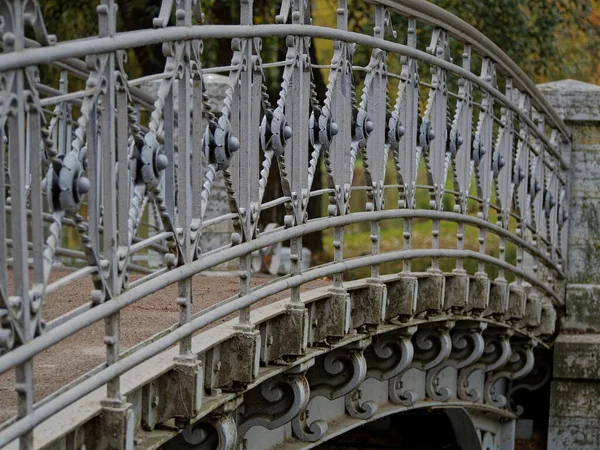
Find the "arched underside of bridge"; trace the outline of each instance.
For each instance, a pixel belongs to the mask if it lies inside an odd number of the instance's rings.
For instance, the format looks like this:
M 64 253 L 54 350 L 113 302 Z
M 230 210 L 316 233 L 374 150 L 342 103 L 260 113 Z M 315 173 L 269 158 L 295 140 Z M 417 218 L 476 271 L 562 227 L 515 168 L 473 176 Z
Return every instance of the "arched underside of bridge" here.
M 339 295 L 325 287 L 302 293 L 303 308 L 293 308 L 284 300 L 251 312 L 254 331 L 240 328 L 236 319 L 196 335 L 191 342 L 197 362 L 177 361 L 174 349 L 147 360 L 121 377 L 121 391 L 126 393 L 126 403 L 113 409 L 99 401 L 106 395 L 101 388 L 56 414 L 36 429 L 36 442 L 47 448 L 109 448 L 116 442 L 126 442 L 129 448 L 260 449 L 277 448 L 308 449 L 369 422 L 404 411 L 442 409 L 447 411 L 455 429 L 460 428 L 463 449 L 512 449 L 516 416 L 510 409 L 510 397 L 520 381 L 534 368 L 536 351 L 546 350 L 540 339 L 554 332 L 554 311 L 522 297 L 521 307 L 512 291 L 507 306 L 495 311 L 492 301 L 485 311 L 458 306 L 446 309 L 433 306 L 431 300 L 445 298 L 445 305 L 461 305 L 450 276 L 438 291 L 430 287 L 438 275 L 424 274 L 384 276 L 378 284 L 369 279 L 347 283 L 349 295 Z

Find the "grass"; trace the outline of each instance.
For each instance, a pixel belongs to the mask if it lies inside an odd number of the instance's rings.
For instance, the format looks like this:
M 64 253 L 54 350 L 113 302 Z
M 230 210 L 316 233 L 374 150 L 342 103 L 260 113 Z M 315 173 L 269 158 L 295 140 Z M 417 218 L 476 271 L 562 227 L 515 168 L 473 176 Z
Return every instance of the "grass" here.
M 367 255 L 371 254 L 370 231 L 346 233 L 344 239 L 344 257 L 349 258 Z M 380 253 L 402 250 L 404 244 L 402 224 L 398 224 L 398 226 L 381 229 Z M 412 236 L 412 248 L 419 249 L 426 249 L 431 248 L 432 240 L 432 225 L 431 221 L 414 222 Z M 447 249 L 457 249 L 457 238 L 458 224 L 449 222 L 440 222 L 440 248 Z M 465 249 L 479 251 L 479 228 L 465 225 Z M 329 233 L 323 237 L 324 252 L 317 257 L 320 263 L 333 260 L 333 235 Z M 486 233 L 486 254 L 498 257 L 500 240 L 497 235 Z M 380 268 L 381 273 L 396 273 L 402 270 L 403 261 L 382 264 Z M 412 261 L 412 270 L 417 271 L 425 271 L 431 264 L 430 258 L 419 258 Z M 348 272 L 345 276 L 348 279 L 356 279 L 370 276 L 370 266 Z M 444 272 L 449 272 L 456 267 L 456 262 L 452 259 L 445 258 L 440 260 L 440 267 Z M 506 257 L 507 261 L 514 263 L 516 259 L 516 247 L 506 242 Z M 464 263 L 464 268 L 473 275 L 478 269 L 478 261 L 467 259 Z M 490 277 L 495 278 L 498 274 L 498 268 L 489 264 L 484 268 Z M 511 274 L 507 273 L 507 278 L 511 281 Z

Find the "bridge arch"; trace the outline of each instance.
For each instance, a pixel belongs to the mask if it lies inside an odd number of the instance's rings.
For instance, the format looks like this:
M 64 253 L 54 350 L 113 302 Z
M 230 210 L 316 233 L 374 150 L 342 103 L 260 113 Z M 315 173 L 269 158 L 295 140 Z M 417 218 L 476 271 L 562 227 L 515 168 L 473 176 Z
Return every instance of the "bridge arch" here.
M 373 36 L 348 31 L 348 2 L 339 0 L 336 29 L 312 25 L 309 2 L 283 0 L 273 24 L 254 25 L 251 0 L 240 0 L 240 25 L 204 25 L 200 0 L 164 1 L 151 30 L 117 32 L 116 1 L 102 0 L 98 9 L 99 37 L 59 43 L 47 32 L 37 1 L 0 3 L 3 51 L 0 57 L 0 181 L 2 225 L 10 222 L 9 234 L 0 225 L 0 376 L 15 369 L 16 416 L 0 425 L 0 447 L 45 448 L 157 448 L 186 443 L 197 449 L 311 448 L 345 431 L 393 414 L 419 409 L 443 409 L 468 446 L 497 450 L 510 448 L 517 413 L 509 399 L 536 365 L 536 352 L 546 352 L 563 308 L 566 247 L 568 129 L 532 83 L 506 55 L 469 25 L 426 2 L 383 0 L 369 2 L 375 25 Z M 103 320 L 106 360 L 42 400 L 34 397 L 34 360 Z M 121 348 L 121 313 L 174 285 L 179 322 L 144 338 L 125 351 Z M 195 312 L 193 278 L 225 264 L 235 264 L 240 287 L 232 296 Z M 163 42 L 164 71 L 129 80 L 125 50 Z M 82 280 L 92 283 L 84 302 L 49 320 L 44 308 L 49 297 Z M 310 232 L 331 230 L 332 261 L 304 268 L 302 242 Z M 258 287 L 250 285 L 265 256 L 289 241 L 289 271 Z M 215 39 L 232 40 L 231 64 L 225 67 L 206 67 L 203 45 Z M 345 256 L 344 239 L 352 225 L 369 224 L 368 253 L 350 258 Z M 265 62 L 261 41 L 270 37 L 285 39 L 285 59 Z M 311 60 L 310 47 L 319 39 L 330 40 L 334 58 L 324 67 Z M 215 72 L 228 74 L 219 103 L 212 99 L 206 76 Z M 390 223 L 399 231 L 395 243 L 382 252 L 383 227 Z M 267 201 L 264 192 L 277 166 L 280 197 Z M 283 206 L 279 223 L 262 228 L 261 213 Z M 322 196 L 329 204 L 317 217 L 308 218 L 308 205 Z M 324 96 L 313 87 L 315 70 L 328 70 Z M 56 85 L 42 83 L 40 73 L 55 67 L 62 71 Z M 228 242 L 213 245 L 202 238 L 221 226 Z M 345 273 L 370 266 L 370 277 L 348 282 Z M 257 308 L 259 303 L 290 289 L 289 298 Z M 271 100 L 266 72 L 280 70 Z M 313 189 L 318 167 L 323 169 L 326 189 Z M 356 46 L 366 49 L 369 61 L 355 65 Z M 305 291 L 309 282 L 329 277 L 328 286 Z M 403 19 L 402 44 L 392 24 L 394 16 Z M 220 196 L 228 211 L 208 216 Z M 351 199 L 364 192 L 359 212 L 351 212 Z M 53 279 L 60 263 L 71 265 L 73 271 Z M 85 89 L 70 91 L 71 79 L 85 79 Z M 353 174 L 360 164 L 365 183 L 358 184 Z M 155 83 L 153 93 L 138 88 L 146 82 Z M 427 239 L 415 239 L 423 222 Z M 386 274 L 386 263 L 400 264 Z
M 199 335 L 194 342 L 202 343 L 205 386 L 219 398 L 221 389 L 235 385 L 231 370 L 223 371 L 238 362 L 249 365 L 245 372 L 251 372 L 252 363 L 239 354 L 253 353 L 248 349 L 254 345 L 262 363 L 258 376 L 241 392 L 228 394 L 227 399 L 213 404 L 210 396 L 203 399 L 211 405 L 198 415 L 198 420 L 174 438 L 173 448 L 184 446 L 197 449 L 233 449 L 242 444 L 247 448 L 274 448 L 283 444 L 296 448 L 310 448 L 371 421 L 406 411 L 439 409 L 448 410 L 448 417 L 461 436 L 463 448 L 474 447 L 473 437 L 477 437 L 476 443 L 486 450 L 507 448 L 504 443 L 511 439 L 516 415 L 510 410 L 507 398 L 511 383 L 527 375 L 534 367 L 534 349 L 539 340 L 532 331 L 488 318 L 457 315 L 448 312 L 428 318 L 389 322 L 379 327 L 350 328 L 345 335 L 309 347 L 305 354 L 291 362 L 286 346 L 313 339 L 305 321 L 298 319 L 292 328 L 294 311 L 287 308 L 289 301 L 284 300 L 251 312 L 251 317 L 259 332 L 242 338 L 234 320 Z M 325 287 L 304 294 L 305 308 L 335 311 L 335 299 Z M 399 276 L 383 277 L 388 307 L 402 300 L 397 294 Z M 347 284 L 351 299 L 367 296 L 372 285 L 364 280 Z M 345 318 L 330 314 L 320 317 L 323 322 L 313 328 L 338 328 Z M 171 385 L 162 395 L 155 391 L 159 398 L 177 393 Z M 277 359 L 266 366 L 266 359 L 279 354 Z M 360 317 L 361 311 L 355 311 L 354 317 Z M 219 337 L 211 344 L 210 336 Z

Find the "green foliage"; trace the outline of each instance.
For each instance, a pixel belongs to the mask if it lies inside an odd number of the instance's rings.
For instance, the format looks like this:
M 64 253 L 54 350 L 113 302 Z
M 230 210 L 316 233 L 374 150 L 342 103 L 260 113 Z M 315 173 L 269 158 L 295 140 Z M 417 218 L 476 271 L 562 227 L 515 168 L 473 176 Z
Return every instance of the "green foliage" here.
M 582 79 L 582 74 L 595 79 L 598 75 L 597 65 L 599 28 L 597 19 L 600 11 L 597 0 L 586 1 L 568 0 L 431 0 L 437 5 L 455 14 L 481 31 L 501 48 L 529 75 L 539 82 L 556 78 L 563 74 Z M 96 35 L 97 31 L 96 0 L 78 0 L 75 6 L 71 0 L 47 0 L 41 3 L 48 30 L 57 35 L 60 41 Z M 118 31 L 152 28 L 152 19 L 157 16 L 160 8 L 160 0 L 129 0 L 119 2 Z M 202 0 L 206 23 L 239 24 L 239 0 Z M 372 34 L 374 6 L 362 0 L 349 0 L 349 30 Z M 148 48 L 142 48 L 130 53 L 130 57 L 137 61 L 131 75 L 137 76 L 161 70 L 163 65 L 162 53 L 159 45 Z M 337 0 L 312 0 L 314 24 L 335 27 Z M 208 64 L 228 65 L 230 42 L 206 42 L 204 57 Z M 280 0 L 254 0 L 255 23 L 272 23 L 279 10 Z M 273 61 L 282 55 L 283 40 L 266 37 L 263 41 L 264 61 Z M 331 42 L 316 43 L 318 64 L 326 64 L 331 53 L 324 47 L 331 47 Z M 404 40 L 405 20 L 395 16 L 392 21 L 399 32 L 398 41 Z M 368 61 L 369 49 L 357 48 L 356 62 L 362 63 Z M 426 30 L 420 30 L 425 32 L 419 39 L 426 39 Z M 582 45 L 571 44 L 579 41 Z
M 531 77 L 539 81 L 546 80 L 552 73 L 556 65 L 565 65 L 560 56 L 560 47 L 565 44 L 560 38 L 561 32 L 567 29 L 578 29 L 586 33 L 598 33 L 590 19 L 592 12 L 592 6 L 590 2 L 574 0 L 432 0 L 435 4 L 453 13 L 482 32 L 505 52 Z

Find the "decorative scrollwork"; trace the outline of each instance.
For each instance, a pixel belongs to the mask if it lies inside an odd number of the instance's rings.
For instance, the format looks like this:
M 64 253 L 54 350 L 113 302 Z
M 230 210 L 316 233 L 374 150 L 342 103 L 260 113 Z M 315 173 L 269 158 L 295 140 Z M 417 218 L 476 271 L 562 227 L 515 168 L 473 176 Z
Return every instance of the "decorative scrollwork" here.
M 260 129 L 261 137 L 261 146 L 264 152 L 272 148 L 274 149 L 276 156 L 282 155 L 287 141 L 292 137 L 292 129 L 288 124 L 284 115 L 282 107 L 278 107 L 273 112 L 267 111 L 263 118 Z
M 319 440 L 324 436 L 328 429 L 327 423 L 323 420 L 315 420 L 308 424 L 309 415 L 309 411 L 305 410 L 292 420 L 292 429 L 295 436 L 299 439 L 306 442 L 315 442 Z
M 469 379 L 473 373 L 479 370 L 484 372 L 488 372 L 496 370 L 504 365 L 508 360 L 511 354 L 510 337 L 513 334 L 508 330 L 503 330 L 500 332 L 493 332 L 484 335 L 485 347 L 481 356 L 476 364 L 472 364 L 463 368 L 459 371 L 457 383 L 457 393 L 459 398 L 466 401 L 479 402 L 483 397 L 483 393 L 469 385 Z
M 449 356 L 452 349 L 452 340 L 450 336 L 450 331 L 454 326 L 454 322 L 450 321 L 445 321 L 430 328 L 426 327 L 421 327 L 415 335 L 415 354 L 413 362 L 410 367 L 425 371 L 437 366 Z
M 349 415 L 354 418 L 365 420 L 370 419 L 377 411 L 378 406 L 376 402 L 372 401 L 368 401 L 362 402 L 361 400 L 362 396 L 362 392 L 359 388 L 350 393 L 345 396 L 345 402 L 346 410 Z
M 314 366 L 309 369 L 306 376 L 311 387 L 310 399 L 321 396 L 332 400 L 345 396 L 349 412 L 359 415 L 367 415 L 375 412 L 375 406 L 369 402 L 361 403 L 357 393 L 350 394 L 365 380 L 367 366 L 363 352 L 366 346 L 370 344 L 370 340 L 363 340 L 346 347 L 336 349 L 316 359 Z M 300 439 L 309 442 L 313 442 L 319 440 L 327 430 L 327 422 L 320 420 L 314 421 L 308 424 L 308 411 L 305 411 L 293 419 L 292 424 L 295 435 Z M 347 398 L 354 394 L 354 398 Z
M 365 350 L 365 356 L 367 363 L 367 378 L 375 378 L 382 381 L 388 380 L 398 375 L 406 370 L 413 361 L 414 351 L 413 344 L 411 340 L 413 334 L 417 331 L 417 327 L 409 327 L 399 330 L 398 334 L 387 334 L 374 337 L 372 345 Z
M 236 448 L 237 438 L 237 426 L 231 414 L 227 414 L 214 417 L 207 421 L 203 420 L 182 431 L 182 437 L 188 448 L 195 450 L 232 450 Z
M 181 355 L 195 353 L 192 331 L 205 311 L 192 314 L 192 275 L 224 263 L 239 264 L 240 289 L 237 298 L 215 305 L 211 315 L 239 311 L 243 329 L 253 329 L 251 303 L 286 286 L 292 288 L 289 311 L 304 311 L 300 280 L 306 280 L 302 247 L 307 232 L 334 227 L 334 261 L 315 270 L 334 277 L 333 288 L 294 320 L 296 349 L 282 358 L 251 357 L 242 381 L 213 357 L 219 380 L 209 384 L 212 398 L 197 412 L 200 398 L 181 423 L 201 419 L 175 439 L 199 450 L 239 448 L 250 427 L 279 428 L 290 422 L 295 437 L 312 443 L 326 436 L 327 422 L 309 417 L 309 401 L 318 397 L 344 402 L 347 416 L 371 421 L 381 400 L 404 406 L 431 401 L 486 402 L 490 409 L 506 408 L 514 391 L 538 387 L 547 377 L 513 382 L 531 370 L 535 340 L 553 336 L 564 277 L 567 231 L 569 179 L 563 156 L 570 150 L 566 128 L 521 74 L 507 69 L 506 60 L 494 51 L 483 53 L 469 35 L 459 39 L 429 13 L 408 16 L 406 52 L 384 40 L 395 36 L 390 15 L 405 12 L 384 1 L 374 1 L 373 36 L 362 40 L 349 31 L 349 1 L 339 0 L 336 30 L 318 35 L 332 37 L 333 56 L 329 62 L 312 59 L 317 28 L 289 35 L 312 23 L 310 0 L 283 0 L 275 22 L 293 27 L 259 23 L 252 0 L 240 1 L 240 27 L 194 26 L 204 20 L 200 0 L 163 0 L 152 26 L 172 28 L 133 35 L 117 28 L 117 0 L 101 0 L 97 12 L 99 37 L 92 46 L 79 39 L 51 49 L 56 39 L 46 31 L 39 0 L 0 0 L 0 179 L 0 355 L 24 344 L 16 358 L 2 356 L 2 371 L 25 369 L 17 386 L 20 420 L 3 428 L 0 448 L 7 431 L 26 443 L 39 420 L 30 412 L 34 396 L 31 360 L 46 346 L 60 345 L 92 318 L 106 320 L 107 358 L 101 370 L 122 371 L 120 340 L 118 311 L 157 288 L 178 283 L 179 326 Z M 290 277 L 253 290 L 249 258 L 290 241 Z M 53 318 L 48 339 L 39 338 L 46 326 L 42 316 L 45 295 L 90 278 L 94 285 L 84 304 Z M 162 44 L 163 68 L 131 80 L 130 46 L 148 46 L 158 35 L 167 36 Z M 351 261 L 344 258 L 344 228 L 356 219 L 371 224 L 371 255 Z M 368 261 L 372 274 L 363 306 L 346 288 L 342 270 Z M 380 255 L 381 220 L 402 220 L 403 253 Z M 412 248 L 413 222 L 426 217 L 432 221 L 431 248 Z M 252 388 L 234 395 L 228 410 L 216 406 L 219 387 Z M 391 257 L 403 261 L 403 272 L 394 282 L 379 275 Z M 444 222 L 457 224 L 457 244 L 445 249 L 440 235 Z M 467 252 L 465 226 L 479 228 L 479 254 Z M 285 329 L 268 326 L 263 350 L 286 339 Z M 232 54 L 204 60 L 203 49 L 223 51 L 223 38 L 231 38 Z M 391 186 L 398 190 L 400 214 L 384 207 Z M 479 260 L 478 274 L 471 279 L 461 262 L 470 255 Z M 360 213 L 350 216 L 350 195 L 367 194 Z M 440 258 L 457 259 L 450 284 L 439 264 Z M 49 276 L 58 263 L 74 263 L 75 271 L 62 277 Z M 432 260 L 425 277 L 412 271 L 412 259 Z M 370 59 L 365 67 L 354 64 L 354 54 L 367 44 Z M 418 211 L 417 192 L 428 190 L 430 212 Z M 216 229 L 227 240 L 216 245 L 201 239 Z M 392 153 L 397 185 L 389 185 L 388 154 Z M 330 197 L 327 211 L 309 208 L 324 195 Z M 486 247 L 486 235 L 499 242 L 498 257 Z M 455 195 L 454 214 L 443 210 L 447 196 Z M 276 223 L 260 232 L 266 209 Z M 322 163 L 328 188 L 316 187 Z M 293 354 L 311 361 L 296 371 Z M 462 65 L 451 61 L 454 48 L 462 50 Z M 496 282 L 488 281 L 491 265 L 500 268 Z M 269 46 L 280 38 L 279 49 L 262 47 L 270 29 Z M 386 63 L 399 55 L 402 73 Z M 118 394 L 117 375 L 110 380 L 108 391 Z M 517 280 L 509 288 L 504 271 L 512 271 Z M 424 22 L 431 37 L 424 46 L 421 31 Z M 516 262 L 506 256 L 508 246 L 516 247 Z M 356 186 L 355 174 L 364 174 L 364 186 Z M 446 190 L 451 165 L 454 190 Z M 163 424 L 176 418 L 165 408 Z M 497 201 L 491 218 L 488 212 L 490 200 Z M 523 267 L 532 258 L 534 275 Z M 212 211 L 220 200 L 227 211 Z M 259 328 L 275 316 L 262 316 Z M 329 73 L 323 93 L 321 75 Z M 120 298 L 93 311 L 98 304 Z
M 484 349 L 484 341 L 482 333 L 487 327 L 487 323 L 479 322 L 465 328 L 455 328 L 452 335 L 452 352 L 447 360 L 428 371 L 426 385 L 427 394 L 434 400 L 444 402 L 449 400 L 453 394 L 452 389 L 447 386 L 440 386 L 440 376 L 442 371 L 448 367 L 452 367 L 458 370 L 475 363 L 483 353 Z
M 485 402 L 499 408 L 507 406 L 507 399 L 506 395 L 498 390 L 497 382 L 504 378 L 511 380 L 515 380 L 523 377 L 529 373 L 533 368 L 535 360 L 533 350 L 537 343 L 534 339 L 513 344 L 512 353 L 507 363 L 503 366 L 502 370 L 491 373 L 485 383 Z
M 506 397 L 508 398 L 511 411 L 520 416 L 524 413 L 524 409 L 522 405 L 515 404 L 515 400 L 514 397 L 515 393 L 523 390 L 532 391 L 538 390 L 548 383 L 552 374 L 552 370 L 550 365 L 547 361 L 541 360 L 536 357 L 535 360 L 534 367 L 531 372 L 516 382 L 512 380 L 509 382 L 509 386 Z
M 300 374 L 285 374 L 267 380 L 260 385 L 244 395 L 244 401 L 238 424 L 238 435 L 241 439 L 252 426 L 261 426 L 268 429 L 274 429 L 290 421 L 299 414 L 299 412 L 305 410 L 309 400 L 310 391 L 308 382 L 305 376 Z
M 404 384 L 402 379 L 404 375 L 400 375 L 389 380 L 388 385 L 389 399 L 395 404 L 406 406 L 411 406 L 417 401 L 418 397 L 416 393 L 412 390 L 404 389 Z
M 413 338 L 414 342 L 415 352 L 413 360 L 409 367 L 423 371 L 428 371 L 436 367 L 449 357 L 452 350 L 452 340 L 450 336 L 450 331 L 454 326 L 454 322 L 450 321 L 446 321 L 436 325 L 435 327 L 424 327 L 419 329 Z M 404 389 L 406 373 L 405 372 L 389 380 L 389 396 L 393 403 L 409 406 L 415 403 L 418 397 L 415 391 Z
M 365 378 L 367 369 L 367 365 L 363 352 L 366 344 L 364 343 L 356 347 L 347 347 L 334 350 L 321 357 L 317 358 L 315 364 L 307 373 L 307 377 L 311 386 L 311 398 L 322 396 L 332 400 L 344 396 L 356 388 Z

